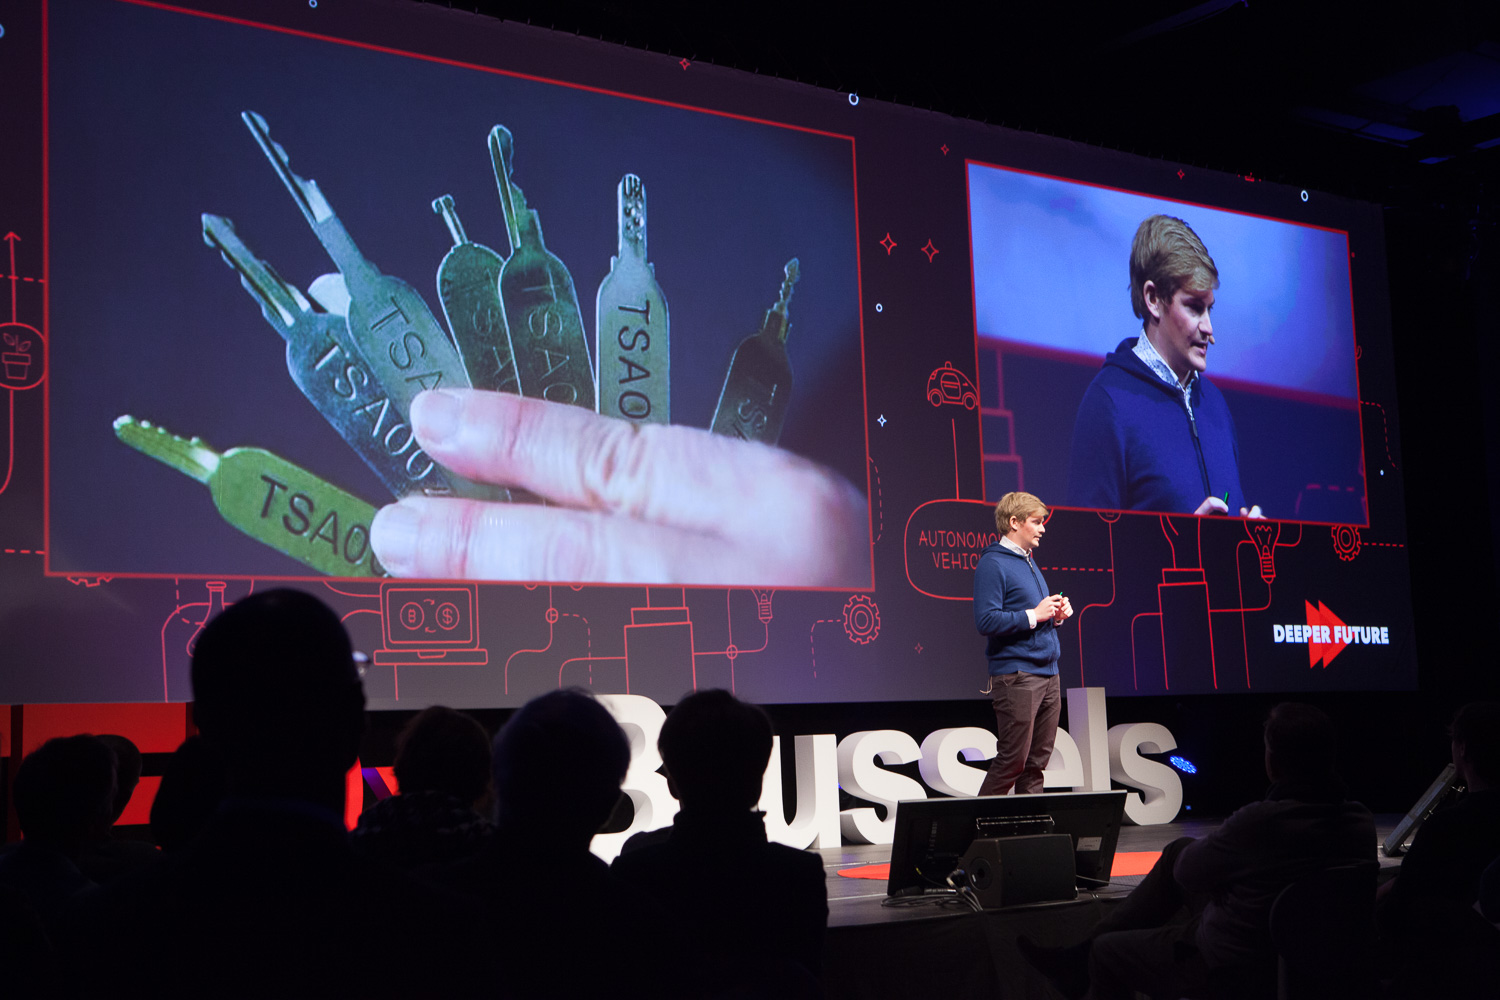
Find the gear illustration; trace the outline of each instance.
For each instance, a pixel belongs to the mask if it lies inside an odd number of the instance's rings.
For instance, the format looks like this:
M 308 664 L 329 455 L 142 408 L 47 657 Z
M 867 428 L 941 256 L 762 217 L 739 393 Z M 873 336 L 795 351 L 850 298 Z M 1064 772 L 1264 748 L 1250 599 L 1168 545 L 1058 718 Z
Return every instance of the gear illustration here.
M 878 607 L 868 595 L 857 594 L 850 597 L 843 608 L 843 622 L 845 630 L 850 640 L 863 645 L 871 642 L 877 638 L 880 630 L 880 617 Z
M 1359 528 L 1352 526 L 1342 525 L 1332 527 L 1332 539 L 1335 552 L 1342 561 L 1352 561 L 1360 553 L 1361 543 Z

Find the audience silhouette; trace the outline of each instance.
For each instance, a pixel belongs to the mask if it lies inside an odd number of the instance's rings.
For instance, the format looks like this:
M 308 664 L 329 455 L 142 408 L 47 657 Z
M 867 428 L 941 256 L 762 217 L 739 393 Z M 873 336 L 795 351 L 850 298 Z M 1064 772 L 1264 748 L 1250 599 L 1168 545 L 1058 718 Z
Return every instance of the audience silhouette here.
M 11 794 L 24 839 L 0 856 L 0 882 L 9 885 L 27 901 L 45 924 L 51 925 L 63 914 L 74 897 L 96 885 L 78 865 L 86 843 L 108 832 L 115 790 L 114 757 L 106 744 L 90 734 L 49 740 L 25 758 L 16 774 Z
M 1417 831 L 1395 879 L 1383 886 L 1377 914 L 1383 953 L 1391 963 L 1389 970 L 1398 996 L 1493 997 L 1500 984 L 1500 932 L 1474 909 L 1481 892 L 1481 879 L 1500 851 L 1500 702 L 1476 702 L 1461 707 L 1450 728 L 1452 761 L 1466 793 L 1455 803 L 1434 813 Z
M 478 854 L 494 827 L 480 812 L 490 798 L 490 737 L 473 717 L 446 707 L 432 706 L 413 717 L 397 738 L 394 772 L 399 792 L 377 802 L 362 814 L 351 841 L 361 853 L 411 871 L 427 865 L 457 861 Z
M 688 997 L 721 1000 L 818 997 L 829 904 L 821 857 L 769 842 L 758 804 L 773 742 L 765 712 L 719 689 L 688 694 L 665 718 L 657 744 L 680 809 L 670 827 L 632 838 L 611 867 L 590 852 L 591 840 L 618 807 L 631 753 L 628 738 L 603 705 L 582 689 L 549 692 L 518 709 L 492 741 L 473 717 L 438 705 L 416 714 L 399 735 L 394 770 L 400 791 L 367 809 L 352 835 L 343 828 L 344 798 L 364 729 L 364 695 L 348 636 L 337 616 L 313 595 L 291 589 L 257 593 L 233 605 L 203 628 L 191 664 L 198 734 L 182 743 L 168 765 L 150 815 L 155 847 L 110 837 L 142 772 L 140 751 L 123 736 L 53 738 L 24 759 L 11 784 L 23 841 L 0 853 L 0 967 L 8 996 L 221 997 Z M 1079 943 L 1056 948 L 1020 938 L 1021 953 L 1068 998 L 1259 996 L 1276 992 L 1270 913 L 1283 888 L 1331 868 L 1373 863 L 1375 828 L 1368 809 L 1348 800 L 1335 768 L 1334 726 L 1320 709 L 1285 702 L 1272 709 L 1262 730 L 1269 792 L 1202 837 L 1170 842 L 1150 874 Z M 1489 997 L 1500 973 L 1500 845 L 1500 702 L 1464 706 L 1452 721 L 1451 756 L 1466 793 L 1421 826 L 1397 877 L 1382 889 L 1379 911 L 1386 997 Z M 726 880 L 737 887 L 732 899 L 709 888 Z
M 815 854 L 768 842 L 762 815 L 755 811 L 772 748 L 772 726 L 764 712 L 721 689 L 687 695 L 667 716 L 657 741 L 672 791 L 682 804 L 666 839 L 640 846 L 617 858 L 612 870 L 642 893 L 654 896 L 680 921 L 686 935 L 675 951 L 701 968 L 702 995 L 720 997 L 811 997 L 820 995 L 818 980 L 828 909 L 823 860 Z M 741 887 L 731 905 L 706 886 L 725 880 Z
M 204 830 L 216 814 L 224 798 L 226 778 L 224 764 L 218 753 L 198 735 L 187 737 L 170 758 L 152 804 L 149 821 L 152 839 L 163 852 L 171 853 L 182 850 Z
M 470 893 L 485 904 L 487 934 L 509 992 L 521 997 L 653 997 L 675 995 L 677 988 L 663 981 L 663 968 L 640 957 L 663 946 L 661 913 L 629 891 L 589 849 L 590 841 L 614 810 L 631 756 L 623 731 L 601 704 L 582 690 L 562 690 L 542 695 L 523 706 L 502 726 L 493 743 L 493 777 L 497 825 L 489 846 L 475 858 L 451 866 L 434 876 L 445 884 Z
M 1269 932 L 1269 912 L 1280 890 L 1300 878 L 1326 868 L 1365 861 L 1373 864 L 1376 838 L 1373 816 L 1363 805 L 1348 801 L 1335 769 L 1335 737 L 1332 723 L 1323 711 L 1300 703 L 1281 703 L 1273 708 L 1264 726 L 1265 769 L 1271 784 L 1264 800 L 1242 807 L 1204 838 L 1173 840 L 1139 886 L 1102 920 L 1083 942 L 1063 948 L 1040 947 L 1023 936 L 1018 943 L 1024 956 L 1071 999 L 1086 995 L 1095 1000 L 1129 999 L 1135 989 L 1153 996 L 1275 995 L 1275 955 Z
M 80 907 L 59 943 L 78 994 L 166 997 L 446 996 L 478 985 L 469 965 L 478 955 L 472 911 L 465 903 L 354 854 L 341 820 L 346 773 L 355 761 L 364 722 L 364 697 L 349 640 L 337 616 L 316 598 L 296 590 L 274 590 L 245 597 L 207 624 L 197 640 L 192 665 L 195 717 L 204 741 L 223 761 L 227 792 L 217 813 L 197 837 L 160 863 L 109 884 Z
M 1478 903 L 1481 914 L 1492 923 L 1500 924 L 1500 854 L 1489 864 L 1481 876 Z
M 108 825 L 89 838 L 81 850 L 78 865 L 86 876 L 96 883 L 104 884 L 121 875 L 159 860 L 159 852 L 152 843 L 121 834 L 116 826 L 132 798 L 141 776 L 142 756 L 137 746 L 128 738 L 115 734 L 101 734 L 96 738 L 112 751 L 115 765 L 115 791 Z
M 85 844 L 107 831 L 115 785 L 114 760 L 109 748 L 95 736 L 81 735 L 49 740 L 23 760 L 12 782 L 12 801 L 25 839 L 0 853 L 0 975 L 7 997 L 50 996 L 56 973 L 49 930 L 64 916 L 71 904 L 96 886 L 77 866 Z

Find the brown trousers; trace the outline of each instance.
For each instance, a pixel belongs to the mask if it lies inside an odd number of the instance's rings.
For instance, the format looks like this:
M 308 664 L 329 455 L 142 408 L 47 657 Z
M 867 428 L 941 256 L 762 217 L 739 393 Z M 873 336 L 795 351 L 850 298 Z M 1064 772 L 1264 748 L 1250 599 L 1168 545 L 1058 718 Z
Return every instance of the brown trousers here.
M 981 795 L 1007 794 L 1014 784 L 1017 794 L 1039 793 L 1043 792 L 1043 772 L 1051 757 L 1061 710 L 1060 675 L 1044 676 L 1019 672 L 993 676 L 991 695 L 997 722 L 997 750 L 980 790 Z

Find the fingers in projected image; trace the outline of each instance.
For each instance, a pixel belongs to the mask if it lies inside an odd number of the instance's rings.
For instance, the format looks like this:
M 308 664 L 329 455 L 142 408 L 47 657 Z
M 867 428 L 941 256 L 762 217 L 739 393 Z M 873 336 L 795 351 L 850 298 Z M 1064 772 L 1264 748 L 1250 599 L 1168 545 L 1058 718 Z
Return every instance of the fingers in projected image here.
M 412 426 L 427 453 L 460 475 L 526 489 L 546 499 L 550 505 L 505 504 L 432 497 L 411 497 L 381 509 L 372 527 L 372 543 L 386 569 L 396 576 L 498 580 L 822 587 L 862 587 L 870 584 L 868 503 L 863 493 L 838 474 L 784 450 L 681 426 L 639 425 L 547 401 L 476 390 L 442 390 L 420 394 L 412 404 Z

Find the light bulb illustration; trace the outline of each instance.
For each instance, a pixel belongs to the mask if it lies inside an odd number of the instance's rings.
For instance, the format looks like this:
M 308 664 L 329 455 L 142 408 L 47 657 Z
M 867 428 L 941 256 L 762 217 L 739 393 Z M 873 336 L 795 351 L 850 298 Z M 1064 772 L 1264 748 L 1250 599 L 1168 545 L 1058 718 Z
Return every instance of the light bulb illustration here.
M 1274 547 L 1279 538 L 1280 527 L 1279 523 L 1260 519 L 1246 520 L 1246 529 L 1257 550 L 1260 561 L 1260 576 L 1268 585 L 1275 580 Z
M 772 606 L 771 602 L 774 589 L 761 589 L 751 588 L 751 592 L 756 601 L 758 617 L 763 623 L 769 623 L 772 619 Z

